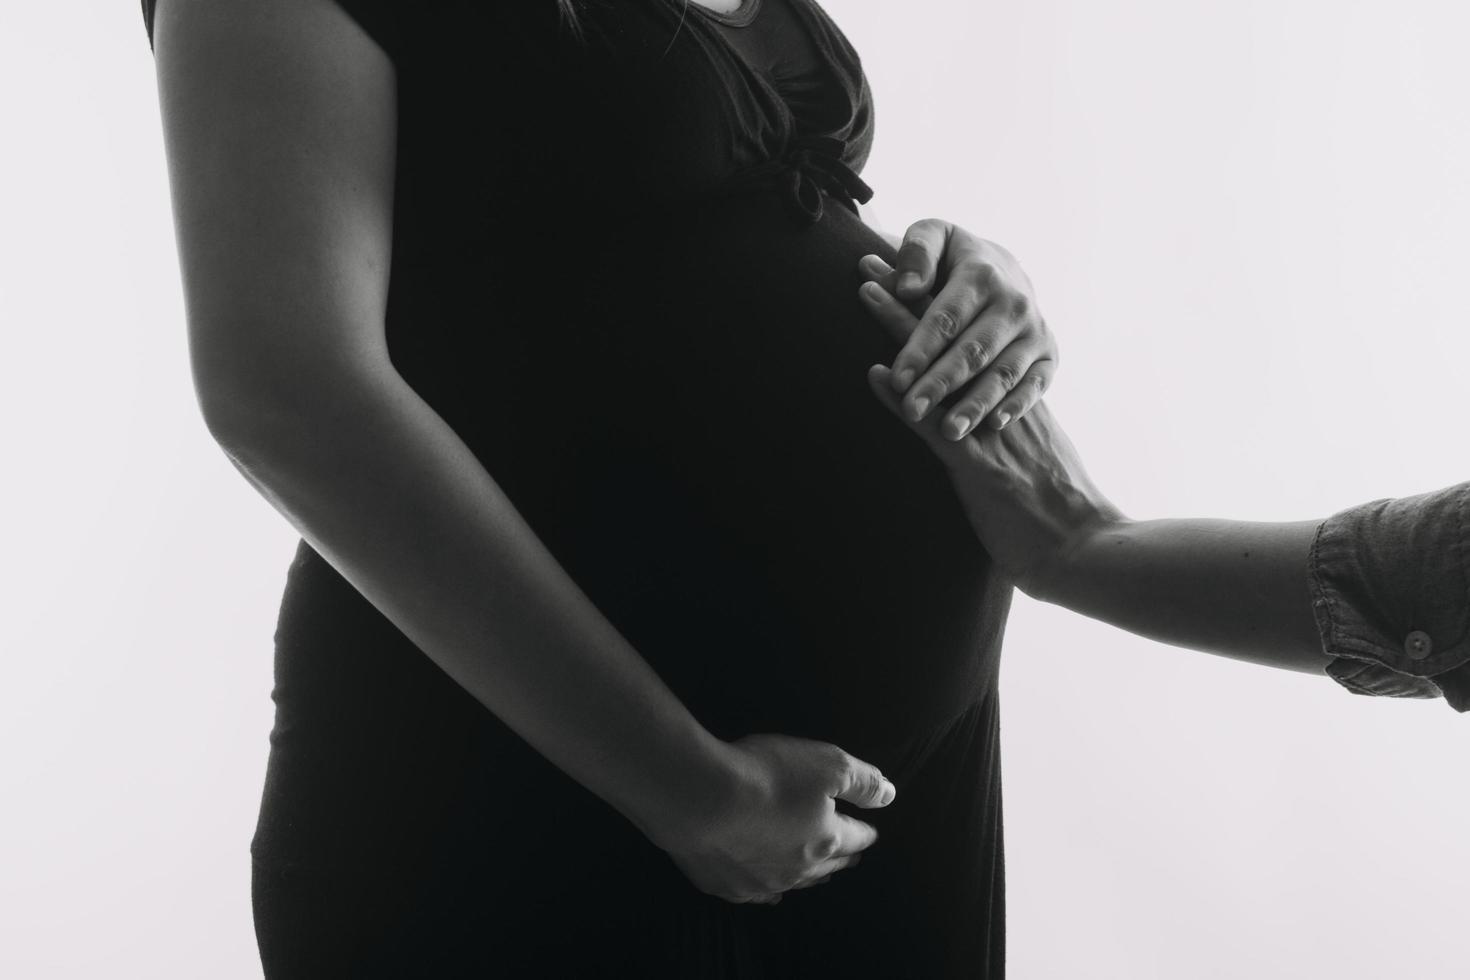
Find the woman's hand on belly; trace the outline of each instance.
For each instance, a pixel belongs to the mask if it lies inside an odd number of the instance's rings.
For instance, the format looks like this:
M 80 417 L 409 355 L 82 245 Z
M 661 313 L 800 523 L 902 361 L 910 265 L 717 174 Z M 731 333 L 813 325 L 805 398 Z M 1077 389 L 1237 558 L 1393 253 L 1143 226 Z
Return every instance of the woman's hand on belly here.
M 896 788 L 873 766 L 829 743 L 779 734 L 752 734 L 729 743 L 731 766 L 736 775 L 733 797 L 700 825 L 665 833 L 649 832 L 650 838 L 665 850 L 699 890 L 733 902 L 777 903 L 783 891 L 819 884 L 858 861 L 862 851 L 878 840 L 875 827 L 835 811 L 837 798 L 864 808 L 887 806 L 896 797 Z
M 951 402 L 941 429 L 951 439 L 961 439 L 985 418 L 995 430 L 1026 413 L 1049 387 L 1058 363 L 1058 347 L 1039 310 L 1029 278 L 1008 251 L 949 222 L 926 218 L 908 227 L 893 269 L 877 255 L 864 256 L 858 265 L 866 281 L 859 291 L 867 309 L 905 345 L 892 364 L 891 382 L 909 418 L 918 422 L 945 399 Z M 919 316 L 917 324 L 892 315 L 894 307 Z

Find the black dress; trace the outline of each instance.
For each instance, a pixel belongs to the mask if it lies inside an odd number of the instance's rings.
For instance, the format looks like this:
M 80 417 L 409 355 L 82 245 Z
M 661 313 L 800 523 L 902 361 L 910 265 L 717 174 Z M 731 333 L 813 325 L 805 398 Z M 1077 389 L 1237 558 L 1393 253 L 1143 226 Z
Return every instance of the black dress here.
M 996 677 L 1010 590 L 974 538 L 939 463 L 867 391 L 867 365 L 890 362 L 898 347 L 857 303 L 858 258 L 893 249 L 854 214 L 874 127 L 870 94 L 857 54 L 815 0 L 750 0 L 731 16 L 678 0 L 582 0 L 584 40 L 561 30 L 555 0 L 338 0 L 395 62 L 399 97 L 398 165 L 387 333 L 396 368 L 461 435 L 575 580 L 710 730 L 724 739 L 764 730 L 829 740 L 880 767 L 900 791 L 889 809 L 861 812 L 881 833 L 860 864 L 775 906 L 732 904 L 700 893 L 628 821 L 544 759 L 438 669 L 303 541 L 289 570 L 275 641 L 275 728 L 253 852 L 256 927 L 268 976 L 1001 977 L 1003 970 L 1003 875 Z

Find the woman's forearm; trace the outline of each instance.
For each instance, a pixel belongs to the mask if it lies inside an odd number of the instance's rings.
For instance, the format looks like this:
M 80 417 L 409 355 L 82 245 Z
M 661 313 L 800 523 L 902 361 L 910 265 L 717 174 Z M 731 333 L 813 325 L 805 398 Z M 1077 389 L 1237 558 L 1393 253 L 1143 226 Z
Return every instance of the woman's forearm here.
M 663 829 L 703 819 L 703 808 L 721 805 L 729 788 L 721 741 L 705 730 L 561 568 L 467 446 L 390 366 L 336 372 L 328 383 L 298 387 L 302 394 L 213 399 L 233 408 L 206 415 L 212 431 L 233 462 L 325 559 L 445 672 L 555 764 L 651 834 L 648 819 L 655 816 Z
M 1132 521 L 1119 519 L 1093 525 L 1079 534 L 1029 590 L 1039 598 L 1158 641 L 1258 663 L 1320 674 L 1328 662 L 1314 622 L 1308 583 L 1308 555 L 1318 522 L 1264 523 L 1203 519 Z

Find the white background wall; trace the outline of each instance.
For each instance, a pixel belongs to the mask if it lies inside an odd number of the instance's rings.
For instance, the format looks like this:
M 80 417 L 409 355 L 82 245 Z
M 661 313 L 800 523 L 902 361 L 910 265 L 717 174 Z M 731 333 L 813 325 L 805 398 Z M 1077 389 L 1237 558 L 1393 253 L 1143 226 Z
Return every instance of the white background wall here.
M 1172 0 L 828 1 L 864 59 L 876 96 L 879 134 L 866 176 L 887 229 L 936 214 L 1009 245 L 1029 269 L 1065 350 L 1053 402 L 1104 489 L 1133 516 L 1319 517 L 1365 499 L 1428 490 L 1470 478 L 1462 434 L 1467 321 L 1460 272 L 1470 261 L 1468 8 L 1448 0 Z M 258 975 L 249 915 L 248 853 L 270 730 L 270 634 L 295 535 L 209 441 L 192 399 L 151 58 L 134 1 L 0 4 L 6 153 L 0 154 L 0 436 L 5 450 L 4 679 L 0 764 L 0 975 L 20 977 L 248 977 Z M 1470 800 L 1463 773 L 1470 723 L 1441 703 L 1357 699 L 1326 681 L 1159 646 L 1018 597 L 1003 676 L 1010 966 L 1013 978 L 1440 980 L 1464 975 Z

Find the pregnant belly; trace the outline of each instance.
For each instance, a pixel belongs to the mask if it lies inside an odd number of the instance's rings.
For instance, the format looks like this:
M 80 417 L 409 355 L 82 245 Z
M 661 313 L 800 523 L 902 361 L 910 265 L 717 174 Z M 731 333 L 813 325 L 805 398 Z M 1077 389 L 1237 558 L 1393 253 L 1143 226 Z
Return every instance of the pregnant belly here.
M 625 229 L 586 263 L 587 277 L 563 288 L 525 337 L 516 379 L 485 386 L 481 419 L 509 419 L 516 432 L 503 465 L 485 455 L 488 466 L 579 584 L 707 724 L 726 738 L 764 728 L 838 739 L 855 746 L 926 731 L 962 710 L 993 683 L 1010 592 L 978 545 L 938 461 L 867 391 L 867 365 L 890 361 L 899 347 L 857 303 L 857 259 L 872 251 L 894 259 L 890 246 L 834 201 L 815 226 L 798 227 L 771 196 L 728 202 L 645 234 Z M 550 393 L 522 379 L 569 378 Z

